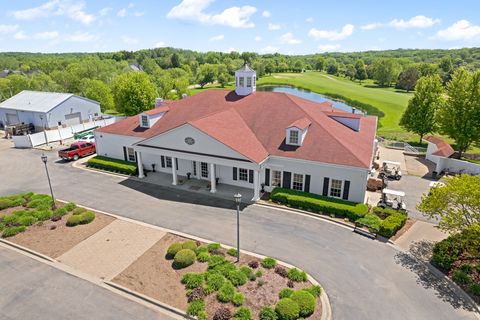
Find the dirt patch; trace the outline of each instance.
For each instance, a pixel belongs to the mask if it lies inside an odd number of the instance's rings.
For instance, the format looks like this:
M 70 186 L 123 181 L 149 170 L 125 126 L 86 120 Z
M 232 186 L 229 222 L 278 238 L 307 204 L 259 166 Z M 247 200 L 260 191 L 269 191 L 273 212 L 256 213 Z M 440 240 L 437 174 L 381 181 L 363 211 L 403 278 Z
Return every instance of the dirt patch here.
M 25 232 L 16 235 L 8 239 L 8 240 L 41 253 L 50 257 L 55 258 L 61 255 L 73 247 L 115 220 L 115 218 L 102 214 L 96 213 L 96 217 L 91 223 L 84 225 L 80 225 L 73 227 L 67 227 L 66 222 L 70 214 L 63 216 L 61 220 L 55 222 L 50 220 L 45 221 L 29 227 Z
M 190 272 L 206 272 L 208 264 L 196 262 L 192 265 L 184 269 L 176 270 L 172 268 L 172 260 L 166 260 L 165 253 L 168 247 L 173 243 L 188 240 L 172 234 L 167 234 L 112 281 L 133 290 L 154 298 L 182 310 L 186 310 L 188 305 L 185 286 L 181 284 L 181 279 L 184 274 Z M 236 289 L 245 295 L 245 306 L 251 310 L 253 319 L 258 319 L 258 313 L 263 306 L 275 306 L 279 299 L 278 295 L 281 289 L 287 288 L 287 278 L 283 278 L 274 272 L 274 269 L 266 269 L 260 266 L 253 272 L 262 271 L 262 276 L 253 281 L 249 281 Z M 232 303 L 222 303 L 217 300 L 215 291 L 204 298 L 208 318 L 213 319 L 214 312 L 221 307 L 228 307 L 234 314 L 235 308 Z M 260 259 L 247 255 L 241 254 L 239 265 L 246 265 L 253 260 L 260 262 Z M 317 299 L 317 307 L 315 313 L 307 319 L 320 319 L 322 311 L 320 299 Z M 294 283 L 294 290 L 300 289 L 311 286 L 310 282 Z M 220 254 L 225 255 L 226 259 L 233 262 L 236 258 L 226 254 L 226 250 L 222 248 Z
M 408 218 L 405 224 L 394 236 L 389 239 L 392 241 L 394 241 L 401 237 L 404 234 L 415 224 L 416 221 L 417 220 Z

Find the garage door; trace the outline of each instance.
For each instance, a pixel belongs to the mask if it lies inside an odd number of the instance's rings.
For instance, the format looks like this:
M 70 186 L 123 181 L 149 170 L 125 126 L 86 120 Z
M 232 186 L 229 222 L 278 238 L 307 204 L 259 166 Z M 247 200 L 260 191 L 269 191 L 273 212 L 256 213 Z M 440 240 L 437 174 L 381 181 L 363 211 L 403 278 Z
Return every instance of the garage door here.
M 75 125 L 81 123 L 81 114 L 79 111 L 78 113 L 74 113 L 67 115 L 65 115 L 65 124 L 69 125 L 70 126 Z
M 18 124 L 20 122 L 18 118 L 17 114 L 11 114 L 7 113 L 6 116 L 7 120 L 7 124 L 11 125 L 14 124 Z

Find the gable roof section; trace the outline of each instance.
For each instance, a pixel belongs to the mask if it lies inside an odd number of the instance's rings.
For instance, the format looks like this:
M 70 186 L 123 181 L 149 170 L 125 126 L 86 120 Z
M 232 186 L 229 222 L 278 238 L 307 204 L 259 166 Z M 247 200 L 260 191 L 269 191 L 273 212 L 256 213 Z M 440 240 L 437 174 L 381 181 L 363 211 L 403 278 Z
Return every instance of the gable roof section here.
M 428 136 L 424 138 L 424 139 L 429 142 L 434 143 L 437 148 L 437 150 L 433 153 L 432 154 L 437 156 L 448 157 L 455 153 L 454 149 L 444 140 L 438 137 L 432 136 Z
M 51 110 L 74 95 L 67 93 L 42 92 L 36 91 L 31 91 L 25 90 L 12 97 L 6 100 L 0 104 L 0 108 L 19 110 L 26 111 L 43 112 L 47 112 Z
M 290 128 L 295 127 L 299 129 L 304 130 L 309 126 L 311 125 L 311 121 L 307 118 L 304 117 L 304 118 L 299 119 L 290 124 L 287 128 Z
M 377 121 L 377 117 L 367 116 L 360 116 L 361 130 L 355 131 L 333 119 L 325 113 L 332 112 L 337 116 L 351 117 L 351 114 L 332 107 L 331 103 L 318 103 L 284 93 L 266 92 L 256 92 L 247 96 L 237 96 L 234 91 L 218 90 L 206 90 L 196 95 L 180 100 L 165 103 L 170 109 L 152 128 L 139 130 L 138 115 L 96 130 L 101 132 L 142 137 L 146 139 L 155 136 L 184 124 L 189 123 L 257 163 L 267 155 L 293 158 L 333 164 L 365 168 L 369 168 L 371 164 Z M 306 123 L 311 122 L 308 133 L 301 146 L 290 146 L 285 143 L 285 129 L 300 119 Z

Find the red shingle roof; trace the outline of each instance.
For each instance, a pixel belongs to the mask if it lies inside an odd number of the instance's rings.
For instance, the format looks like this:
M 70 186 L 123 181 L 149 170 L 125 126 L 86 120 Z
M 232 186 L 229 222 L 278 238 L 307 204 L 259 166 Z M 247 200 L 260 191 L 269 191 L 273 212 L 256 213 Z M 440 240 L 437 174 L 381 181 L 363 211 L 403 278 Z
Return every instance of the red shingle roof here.
M 455 153 L 454 149 L 444 140 L 438 137 L 432 136 L 428 136 L 423 139 L 425 140 L 432 143 L 436 145 L 437 149 L 434 153 L 431 154 L 438 156 L 449 157 L 453 154 Z
M 302 130 L 306 129 L 309 125 L 310 127 L 311 121 L 307 118 L 302 118 L 300 119 L 299 119 L 290 124 L 287 128 L 295 127 Z
M 150 138 L 187 123 L 193 126 L 240 153 L 256 163 L 260 162 L 270 155 L 365 168 L 370 168 L 373 152 L 373 143 L 376 131 L 377 118 L 370 116 L 359 116 L 361 130 L 357 132 L 332 119 L 329 115 L 333 112 L 337 115 L 351 117 L 351 114 L 332 107 L 330 103 L 318 103 L 284 93 L 264 92 L 257 92 L 244 97 L 236 95 L 234 91 L 216 90 L 207 90 L 199 94 L 176 101 L 169 101 L 164 104 L 170 110 L 149 129 L 140 128 L 138 115 L 96 130 L 102 132 L 123 135 Z M 310 123 L 308 132 L 301 146 L 292 146 L 285 143 L 285 129 L 299 120 Z M 155 109 L 147 112 L 159 113 Z

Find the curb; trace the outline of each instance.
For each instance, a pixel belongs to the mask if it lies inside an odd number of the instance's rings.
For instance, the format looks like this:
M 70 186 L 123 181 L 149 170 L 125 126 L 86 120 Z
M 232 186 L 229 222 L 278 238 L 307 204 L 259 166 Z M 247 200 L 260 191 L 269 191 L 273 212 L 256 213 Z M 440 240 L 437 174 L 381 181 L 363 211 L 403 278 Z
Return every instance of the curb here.
M 27 253 L 34 256 L 52 263 L 56 262 L 56 260 L 52 258 L 35 251 L 12 242 L 4 239 L 2 238 L 0 238 L 0 242 L 12 247 L 16 249 Z
M 213 243 L 213 241 L 178 231 L 165 228 L 128 218 L 81 205 L 77 204 L 77 206 L 103 214 L 117 219 L 143 226 L 177 235 L 186 238 L 207 243 Z M 320 297 L 322 304 L 322 311 L 321 320 L 332 320 L 332 311 L 330 302 L 327 294 L 323 286 L 307 272 L 307 278 L 314 285 L 318 285 L 323 289 Z M 123 287 L 117 284 L 112 285 L 120 287 L 116 289 L 124 292 L 129 291 L 128 293 L 143 300 L 148 299 L 146 300 L 157 306 L 163 307 L 164 303 L 158 301 L 152 298 L 143 295 L 139 293 L 126 288 L 122 289 Z M 266 258 L 267 256 L 245 250 L 240 250 L 241 253 L 247 254 L 257 258 Z M 182 316 L 191 318 L 182 311 L 171 306 L 167 305 L 167 310 L 176 313 L 181 312 Z M 276 259 L 279 264 L 289 268 L 298 268 L 295 266 L 290 264 L 277 259 Z M 227 249 L 234 248 L 227 245 L 221 244 L 221 246 Z M 109 281 L 103 281 L 108 285 L 112 286 Z M 66 203 L 66 201 L 59 199 L 56 200 Z M 175 310 L 177 311 L 172 311 L 169 309 Z M 141 297 L 145 297 L 145 299 Z

